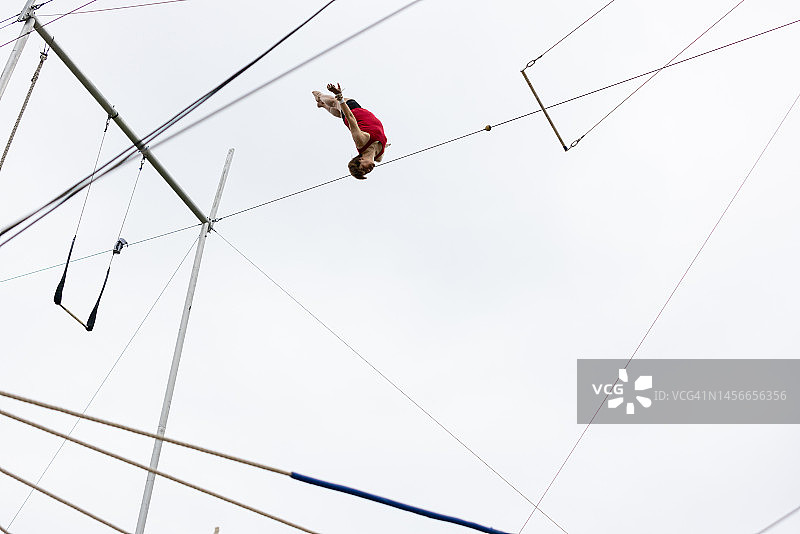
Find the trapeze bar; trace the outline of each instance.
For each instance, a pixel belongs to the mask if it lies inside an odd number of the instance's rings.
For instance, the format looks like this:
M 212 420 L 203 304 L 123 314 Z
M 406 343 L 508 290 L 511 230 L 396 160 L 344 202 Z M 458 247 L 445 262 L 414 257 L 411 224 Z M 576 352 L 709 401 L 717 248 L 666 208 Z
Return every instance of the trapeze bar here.
M 67 308 L 61 304 L 58 305 L 65 311 L 73 318 L 82 325 L 85 329 L 90 330 L 85 323 L 72 312 Z
M 534 96 L 540 107 L 550 124 L 564 150 L 567 151 L 568 149 L 546 109 L 533 87 L 531 82 L 523 69 L 521 72 L 523 76 Z

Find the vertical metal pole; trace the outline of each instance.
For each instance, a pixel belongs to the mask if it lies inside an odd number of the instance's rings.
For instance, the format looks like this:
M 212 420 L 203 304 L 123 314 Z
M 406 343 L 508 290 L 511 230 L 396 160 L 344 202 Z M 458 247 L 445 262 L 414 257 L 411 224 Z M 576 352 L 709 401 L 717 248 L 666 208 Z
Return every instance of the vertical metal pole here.
M 213 202 L 209 220 L 212 226 L 216 217 L 221 200 L 223 189 L 225 185 L 232 160 L 234 152 L 232 147 L 228 152 L 221 179 Z
M 209 220 L 202 225 L 197 245 L 195 257 L 173 357 L 157 432 L 158 436 L 164 436 L 176 382 L 178 370 L 186 333 L 200 266 L 206 238 L 211 229 L 211 224 L 216 215 L 231 164 L 234 150 L 229 149 L 216 195 L 214 199 Z M 149 472 L 147 478 L 135 532 L 137 534 L 143 534 L 145 527 L 154 485 L 155 476 L 154 472 Z M 158 438 L 154 444 L 150 464 L 151 470 L 157 470 L 163 441 Z
M 35 0 L 27 0 L 23 9 L 20 14 L 19 21 L 25 21 L 20 36 L 16 41 L 0 78 L 0 100 L 9 82 L 18 61 L 26 44 L 27 39 L 33 28 L 34 22 L 33 18 L 31 17 L 33 4 Z

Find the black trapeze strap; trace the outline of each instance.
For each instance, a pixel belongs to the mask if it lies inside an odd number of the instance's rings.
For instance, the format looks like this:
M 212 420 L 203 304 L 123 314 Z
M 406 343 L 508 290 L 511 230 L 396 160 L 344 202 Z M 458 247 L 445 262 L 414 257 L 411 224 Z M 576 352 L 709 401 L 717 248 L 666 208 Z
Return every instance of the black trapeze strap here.
M 54 296 L 54 300 L 55 304 L 61 306 L 64 288 L 66 281 L 68 268 L 69 266 L 77 235 L 76 234 L 73 238 L 69 251 L 63 274 L 61 279 L 56 289 Z
M 112 251 L 112 257 L 107 270 L 99 295 L 87 321 L 85 323 L 74 313 L 62 304 L 63 292 L 66 283 L 67 273 L 76 238 L 78 236 L 74 236 L 72 242 L 63 274 L 54 294 L 54 302 L 63 309 L 73 318 L 84 327 L 87 331 L 91 332 L 95 325 L 100 304 L 102 298 L 110 276 L 111 265 L 115 256 L 121 253 L 122 249 L 129 244 L 124 238 L 119 238 Z
M 111 267 L 115 256 L 121 253 L 122 249 L 128 245 L 127 241 L 120 235 L 124 227 L 136 187 L 144 165 L 145 157 L 143 155 L 137 175 L 136 180 L 120 230 L 118 239 L 112 250 L 112 254 L 101 289 L 95 304 L 86 322 L 82 321 L 78 316 L 62 304 L 64 290 L 67 278 L 68 270 L 77 237 L 78 228 L 79 229 L 88 197 L 88 190 L 78 222 L 78 226 L 72 241 L 63 273 L 54 295 L 54 303 L 59 306 L 88 331 L 91 332 L 95 325 L 100 304 L 110 276 Z M 106 123 L 106 127 L 101 141 L 100 148 L 95 166 L 96 171 L 97 164 L 109 123 L 112 117 L 109 116 Z
M 101 290 L 94 307 L 91 312 L 88 320 L 86 324 L 87 331 L 91 331 L 93 329 L 97 316 L 99 306 L 110 275 L 111 265 L 115 256 L 121 253 L 123 247 L 128 246 L 127 241 L 123 238 L 120 237 L 116 243 L 112 252 L 112 257 L 107 270 Z
M 105 289 L 107 284 L 110 273 L 110 266 L 107 270 L 103 284 L 100 293 L 87 321 L 86 326 L 87 331 L 92 331 L 96 320 L 99 306 Z

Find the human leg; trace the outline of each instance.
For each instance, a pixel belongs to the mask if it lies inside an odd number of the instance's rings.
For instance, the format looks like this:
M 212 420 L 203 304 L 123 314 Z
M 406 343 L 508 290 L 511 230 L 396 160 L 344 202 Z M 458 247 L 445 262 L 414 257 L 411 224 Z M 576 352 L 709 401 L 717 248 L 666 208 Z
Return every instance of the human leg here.
M 338 103 L 334 97 L 330 95 L 323 94 L 318 91 L 311 91 L 317 102 L 317 106 L 326 109 L 330 113 L 336 117 L 341 119 L 341 112 L 339 108 Z

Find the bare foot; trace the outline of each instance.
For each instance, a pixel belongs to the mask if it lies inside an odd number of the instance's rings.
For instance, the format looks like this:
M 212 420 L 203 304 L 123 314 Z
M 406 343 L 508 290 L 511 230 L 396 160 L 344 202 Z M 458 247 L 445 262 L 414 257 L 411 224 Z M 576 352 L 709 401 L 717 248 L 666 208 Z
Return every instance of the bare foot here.
M 315 98 L 317 103 L 317 107 L 322 108 L 320 107 L 324 107 L 324 104 L 322 102 L 320 98 L 321 96 L 321 92 L 319 91 L 312 91 L 312 93 Z

